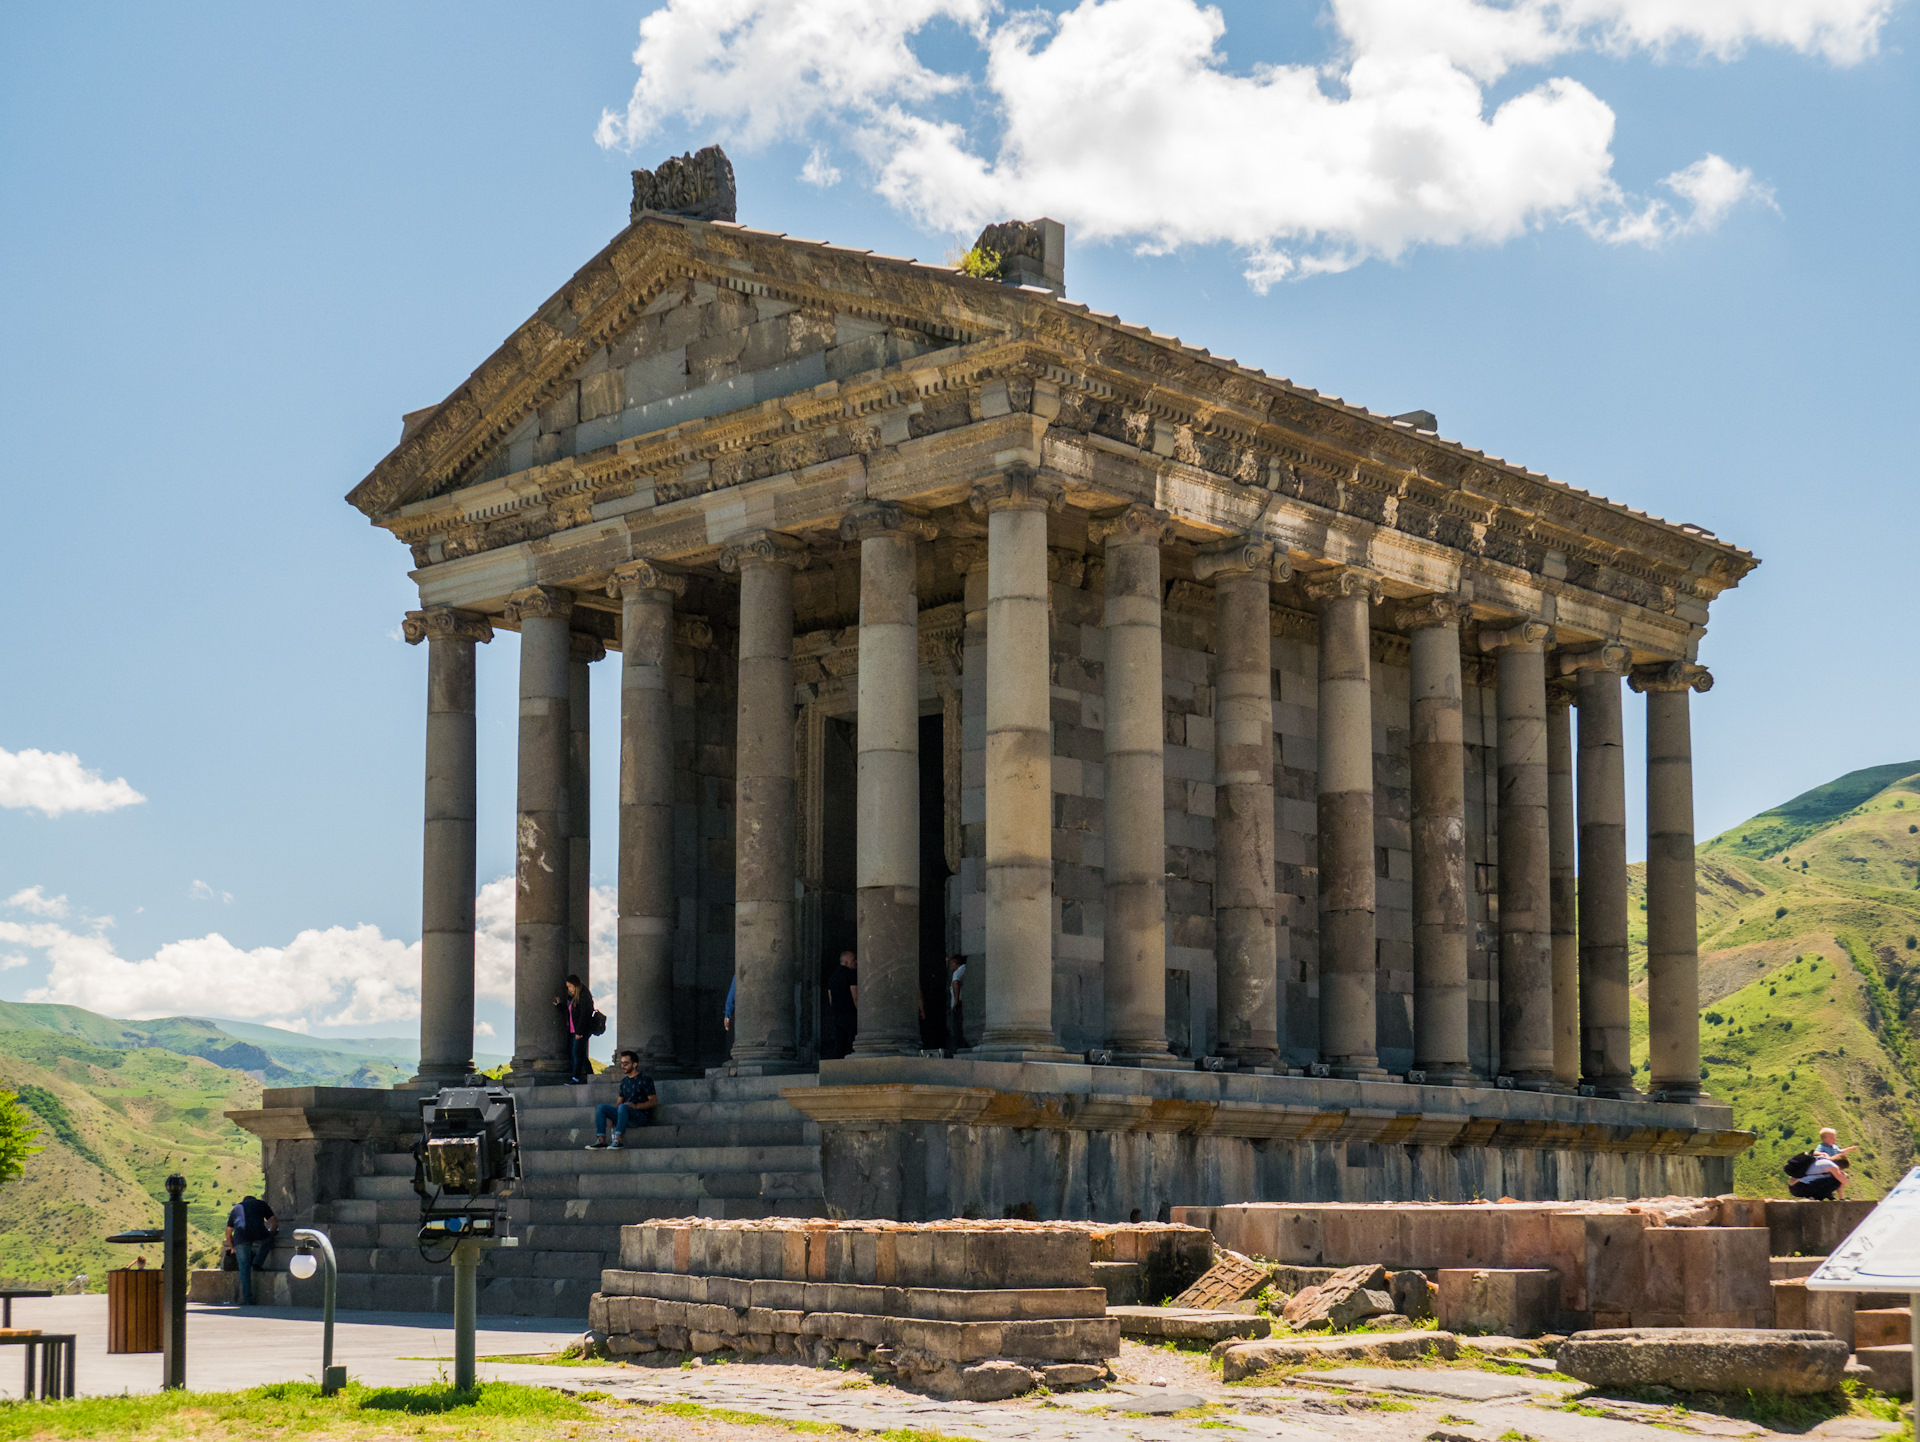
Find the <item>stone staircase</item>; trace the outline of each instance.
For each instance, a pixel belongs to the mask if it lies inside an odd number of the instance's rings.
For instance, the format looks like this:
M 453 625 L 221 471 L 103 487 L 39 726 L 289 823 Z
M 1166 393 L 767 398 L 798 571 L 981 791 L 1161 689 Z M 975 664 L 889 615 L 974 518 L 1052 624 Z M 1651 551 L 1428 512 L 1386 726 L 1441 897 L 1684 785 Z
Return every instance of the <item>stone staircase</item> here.
M 661 1080 L 655 1125 L 627 1132 L 622 1150 L 591 1152 L 593 1105 L 614 1099 L 613 1082 L 515 1090 L 523 1173 L 507 1208 L 518 1248 L 493 1250 L 481 1266 L 479 1307 L 483 1314 L 579 1318 L 582 1328 L 602 1270 L 618 1266 L 620 1227 L 633 1222 L 691 1216 L 725 1219 L 824 1215 L 819 1128 L 782 1098 L 782 1089 L 817 1084 L 817 1075 Z M 352 1198 L 319 1204 L 313 1223 L 333 1241 L 339 1268 L 337 1303 L 341 1308 L 452 1312 L 451 1265 L 425 1262 L 415 1244 L 420 1211 L 410 1151 L 375 1156 L 373 1173 L 355 1179 Z M 277 1275 L 268 1280 L 267 1296 L 300 1305 L 318 1305 L 320 1284 Z M 268 1270 L 283 1273 L 292 1247 L 277 1247 Z

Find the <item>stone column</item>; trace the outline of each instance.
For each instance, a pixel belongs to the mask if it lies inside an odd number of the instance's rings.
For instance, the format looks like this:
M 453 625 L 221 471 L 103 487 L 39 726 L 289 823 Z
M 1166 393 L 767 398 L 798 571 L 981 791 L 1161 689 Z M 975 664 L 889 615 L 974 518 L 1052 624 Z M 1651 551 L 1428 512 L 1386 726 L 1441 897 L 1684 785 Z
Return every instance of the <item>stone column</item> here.
M 515 932 L 515 1038 L 512 1070 L 518 1082 L 564 1082 L 569 1066 L 563 1021 L 552 999 L 564 993 L 564 979 L 569 969 L 570 845 L 566 822 L 571 759 L 569 620 L 574 602 L 570 591 L 539 586 L 511 594 L 506 610 L 507 620 L 519 623 L 521 636 Z
M 1452 596 L 1430 594 L 1398 608 L 1396 622 L 1411 633 L 1410 745 L 1414 947 L 1414 1069 L 1425 1072 L 1428 1084 L 1472 1085 L 1476 1080 L 1470 1060 L 1466 827 L 1460 623 L 1470 614 L 1468 606 Z
M 1318 682 L 1319 984 L 1321 1058 L 1334 1076 L 1373 1080 L 1387 1076 L 1378 1063 L 1376 1017 L 1375 856 L 1369 610 L 1381 597 L 1378 579 L 1358 571 L 1347 570 L 1306 583 L 1307 595 L 1320 605 Z
M 569 694 L 570 733 L 567 826 L 569 841 L 569 971 L 591 986 L 590 958 L 591 908 L 591 770 L 590 727 L 591 663 L 605 658 L 606 644 L 598 637 L 576 631 L 570 637 Z
M 1603 1097 L 1636 1098 L 1630 1051 L 1628 891 L 1625 782 L 1620 675 L 1627 661 L 1626 647 L 1611 644 L 1596 652 L 1561 657 L 1561 671 L 1579 676 L 1577 755 L 1579 1000 L 1581 1035 L 1581 1080 Z
M 476 800 L 475 643 L 492 640 L 492 627 L 484 616 L 440 607 L 407 615 L 402 630 L 409 643 L 429 642 L 422 917 L 420 1061 L 416 1082 L 431 1086 L 458 1084 L 473 1070 L 475 897 L 476 891 Z
M 933 537 L 933 526 L 889 502 L 864 502 L 841 523 L 841 538 L 860 541 L 860 578 L 856 822 L 856 926 L 860 997 L 854 1055 L 916 1055 L 922 1045 L 918 1020 L 920 921 L 919 665 L 916 542 Z
M 1275 925 L 1271 585 L 1276 573 L 1273 547 L 1267 543 L 1238 539 L 1203 549 L 1194 563 L 1196 579 L 1213 584 L 1215 599 L 1215 871 L 1216 957 L 1220 1053 L 1242 1069 L 1271 1069 L 1277 1064 L 1280 1033 Z M 1282 559 L 1278 578 L 1290 579 L 1292 570 Z
M 672 1034 L 673 822 L 673 719 L 671 675 L 674 602 L 685 590 L 686 580 L 643 560 L 616 569 L 607 592 L 622 602 L 622 644 L 616 1046 L 638 1052 L 644 1069 L 656 1075 L 679 1067 Z
M 1542 1089 L 1554 1085 L 1553 1013 L 1545 673 L 1545 644 L 1551 628 L 1539 622 L 1524 622 L 1499 630 L 1482 631 L 1482 650 L 1497 651 L 1498 761 L 1499 790 L 1498 831 L 1500 1038 L 1502 1068 L 1521 1088 Z
M 988 529 L 985 912 L 987 990 L 983 1033 L 973 1055 L 989 1059 L 1059 1057 L 1052 1027 L 1051 751 L 1049 598 L 1047 564 L 1047 512 L 1063 504 L 1061 488 L 1021 468 L 976 487 L 972 505 L 986 516 Z
M 735 1012 L 731 1061 L 740 1072 L 773 1072 L 791 1069 L 796 1063 L 794 1001 L 795 779 L 792 576 L 808 559 L 803 543 L 791 537 L 763 530 L 726 547 L 721 567 L 740 576 L 740 624 L 738 642 L 735 815 Z
M 1682 662 L 1637 668 L 1630 674 L 1630 686 L 1647 696 L 1647 881 L 1649 1042 L 1652 1089 L 1674 1101 L 1701 1096 L 1698 1031 L 1699 1018 L 1695 854 L 1689 703 L 1691 691 L 1708 691 L 1713 680 L 1705 668 Z
M 1579 1084 L 1578 947 L 1576 929 L 1576 840 L 1571 712 L 1575 691 L 1573 684 L 1556 677 L 1545 682 L 1549 864 L 1549 907 L 1553 1075 L 1555 1087 L 1575 1091 Z
M 1105 546 L 1104 799 L 1104 1038 L 1119 1065 L 1177 1066 L 1166 1042 L 1164 708 L 1160 547 L 1171 530 L 1165 513 L 1136 503 L 1118 515 L 1094 520 L 1089 527 L 1090 544 Z

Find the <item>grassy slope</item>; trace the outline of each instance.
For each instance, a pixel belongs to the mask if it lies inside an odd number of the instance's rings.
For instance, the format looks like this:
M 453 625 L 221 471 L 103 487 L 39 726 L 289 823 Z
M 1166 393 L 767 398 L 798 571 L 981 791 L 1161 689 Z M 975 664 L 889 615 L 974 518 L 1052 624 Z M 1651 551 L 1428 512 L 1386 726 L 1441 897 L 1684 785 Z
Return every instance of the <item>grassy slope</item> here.
M 1818 1126 L 1830 1124 L 1863 1149 L 1854 1156 L 1859 1196 L 1878 1196 L 1915 1161 L 1920 1128 L 1920 1060 L 1913 1039 L 1920 1024 L 1920 762 L 1854 772 L 1738 826 L 1699 848 L 1702 1050 L 1710 1090 L 1732 1103 L 1737 1124 L 1761 1133 L 1761 1142 L 1736 1161 L 1736 1188 L 1746 1194 L 1779 1194 L 1784 1157 L 1811 1144 Z M 1640 867 L 1634 869 L 1635 1055 L 1645 1063 L 1644 936 Z
M 159 1226 L 165 1176 L 176 1171 L 186 1176 L 194 1257 L 213 1257 L 226 1211 L 241 1194 L 261 1187 L 259 1143 L 224 1118 L 225 1110 L 258 1106 L 261 1088 L 248 1074 L 154 1047 L 103 1047 L 74 1035 L 42 1030 L 0 1032 L 0 1085 L 16 1090 L 41 1122 L 44 1151 L 28 1159 L 24 1177 L 0 1190 L 0 1276 L 63 1279 L 84 1271 L 99 1290 L 109 1267 L 129 1264 L 138 1248 L 108 1245 L 102 1238 L 121 1229 Z

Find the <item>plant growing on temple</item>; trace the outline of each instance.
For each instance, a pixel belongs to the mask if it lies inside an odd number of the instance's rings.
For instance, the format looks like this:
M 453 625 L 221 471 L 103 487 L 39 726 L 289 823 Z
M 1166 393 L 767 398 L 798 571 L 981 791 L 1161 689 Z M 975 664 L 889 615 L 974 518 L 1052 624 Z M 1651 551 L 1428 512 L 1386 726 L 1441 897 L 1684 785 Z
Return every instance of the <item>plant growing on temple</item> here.
M 958 260 L 955 268 L 964 274 L 974 278 L 992 280 L 1001 278 L 1003 257 L 989 247 L 974 245 Z
M 45 1149 L 36 1141 L 41 1130 L 37 1118 L 20 1106 L 16 1094 L 11 1091 L 0 1091 L 0 1186 L 22 1177 L 26 1158 Z

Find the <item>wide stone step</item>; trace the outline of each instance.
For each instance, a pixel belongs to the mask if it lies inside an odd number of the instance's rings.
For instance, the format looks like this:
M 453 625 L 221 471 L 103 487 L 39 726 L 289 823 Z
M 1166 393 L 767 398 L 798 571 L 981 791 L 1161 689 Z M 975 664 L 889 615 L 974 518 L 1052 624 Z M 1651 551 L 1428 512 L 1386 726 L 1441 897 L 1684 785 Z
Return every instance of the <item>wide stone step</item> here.
M 732 1123 L 666 1124 L 633 1127 L 623 1134 L 622 1150 L 710 1149 L 720 1147 L 765 1146 L 820 1146 L 819 1126 L 795 1114 L 786 1119 Z M 522 1151 L 583 1148 L 598 1135 L 589 1117 L 580 1114 L 564 1125 L 520 1126 L 519 1138 Z
M 738 1103 L 719 1103 L 703 1101 L 671 1102 L 663 1098 L 654 1110 L 655 1126 L 680 1125 L 718 1125 L 740 1123 L 805 1121 L 805 1116 L 784 1099 L 776 1097 Z M 600 1103 L 617 1104 L 617 1095 L 610 1091 L 588 1103 L 539 1104 L 516 1107 L 516 1122 L 520 1129 L 590 1125 L 594 1110 Z
M 694 1173 L 724 1171 L 754 1171 L 819 1170 L 821 1153 L 817 1145 L 684 1147 L 588 1150 L 583 1147 L 520 1151 L 522 1176 L 529 1178 L 562 1174 L 591 1176 L 614 1173 Z
M 519 1185 L 519 1192 L 532 1199 L 564 1197 L 598 1198 L 793 1198 L 823 1194 L 821 1173 L 816 1170 L 753 1172 L 738 1171 L 688 1172 L 607 1172 L 594 1175 L 560 1174 L 527 1177 Z
M 600 1251 L 581 1252 L 549 1250 L 528 1245 L 524 1239 L 519 1247 L 491 1249 L 481 1263 L 480 1277 L 533 1277 L 551 1279 L 597 1279 L 601 1271 L 618 1259 Z M 427 1260 L 413 1244 L 400 1247 L 335 1249 L 339 1267 L 344 1272 L 362 1272 L 386 1276 L 409 1275 L 434 1275 L 447 1270 L 450 1264 Z

